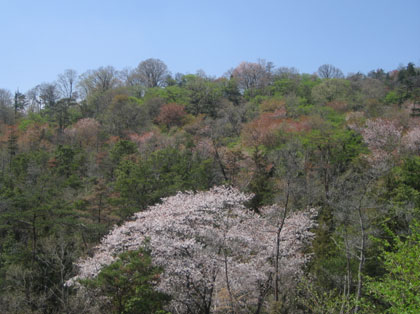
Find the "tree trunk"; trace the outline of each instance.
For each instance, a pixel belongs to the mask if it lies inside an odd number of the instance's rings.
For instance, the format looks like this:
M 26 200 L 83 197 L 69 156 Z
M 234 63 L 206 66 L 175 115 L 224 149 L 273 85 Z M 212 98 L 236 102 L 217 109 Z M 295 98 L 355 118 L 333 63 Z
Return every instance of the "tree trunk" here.
M 278 227 L 276 235 L 276 247 L 275 268 L 275 301 L 278 302 L 279 300 L 279 270 L 280 248 L 280 240 L 281 232 L 284 226 L 285 220 L 287 215 L 289 198 L 290 192 L 290 181 L 288 180 L 287 184 L 287 188 L 285 205 L 283 215 L 282 215 L 280 223 L 279 222 Z
M 365 259 L 365 227 L 362 212 L 361 204 L 360 203 L 358 209 L 359 223 L 361 235 L 360 252 L 358 259 L 359 259 L 358 274 L 357 288 L 356 297 L 356 305 L 354 311 L 355 314 L 358 313 L 359 309 L 359 303 L 361 296 L 361 291 L 363 282 L 362 281 L 362 271 Z

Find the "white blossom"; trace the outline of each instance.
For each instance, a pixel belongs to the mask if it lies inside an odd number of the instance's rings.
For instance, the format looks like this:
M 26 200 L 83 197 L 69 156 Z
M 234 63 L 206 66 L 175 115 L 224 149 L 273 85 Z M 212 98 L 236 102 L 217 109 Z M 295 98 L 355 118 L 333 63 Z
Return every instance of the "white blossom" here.
M 402 140 L 403 147 L 408 151 L 410 152 L 419 153 L 420 151 L 420 128 L 418 127 L 414 127 L 409 130 L 406 133 L 403 137 Z
M 209 191 L 194 193 L 179 193 L 175 196 L 163 199 L 161 203 L 135 215 L 133 220 L 116 227 L 102 240 L 93 257 L 82 260 L 78 265 L 80 269 L 79 274 L 68 282 L 70 286 L 78 279 L 91 278 L 97 275 L 103 267 L 113 262 L 122 251 L 140 248 L 147 238 L 151 251 L 153 262 L 164 269 L 158 289 L 172 296 L 170 310 L 177 313 L 196 312 L 223 312 L 228 307 L 242 313 L 250 306 L 255 305 L 262 300 L 270 286 L 273 273 L 273 260 L 275 245 L 276 224 L 274 220 L 247 210 L 243 204 L 252 196 L 244 194 L 233 188 L 215 187 Z M 282 266 L 282 274 L 291 277 L 299 274 L 301 268 L 308 258 L 302 251 L 303 246 L 314 236 L 310 230 L 313 226 L 313 211 L 296 213 L 287 218 L 281 238 Z

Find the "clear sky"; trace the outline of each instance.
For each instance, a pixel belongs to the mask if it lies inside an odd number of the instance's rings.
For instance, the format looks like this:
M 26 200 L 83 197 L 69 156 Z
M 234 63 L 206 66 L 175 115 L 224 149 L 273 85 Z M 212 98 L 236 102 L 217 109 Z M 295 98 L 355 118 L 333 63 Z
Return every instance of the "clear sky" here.
M 218 0 L 118 0 L 0 0 L 0 87 L 23 92 L 43 82 L 51 82 L 66 69 L 74 69 L 80 74 L 87 70 L 109 65 L 119 69 L 136 66 L 141 61 L 151 57 L 160 59 L 167 64 L 172 73 L 194 73 L 200 69 L 213 76 L 219 76 L 242 61 L 255 62 L 259 58 L 271 61 L 277 66 L 295 66 L 300 72 L 314 73 L 321 64 L 330 63 L 340 68 L 345 73 L 360 71 L 366 73 L 373 69 L 382 68 L 388 71 L 411 61 L 420 66 L 420 0 L 260 0 L 256 1 Z

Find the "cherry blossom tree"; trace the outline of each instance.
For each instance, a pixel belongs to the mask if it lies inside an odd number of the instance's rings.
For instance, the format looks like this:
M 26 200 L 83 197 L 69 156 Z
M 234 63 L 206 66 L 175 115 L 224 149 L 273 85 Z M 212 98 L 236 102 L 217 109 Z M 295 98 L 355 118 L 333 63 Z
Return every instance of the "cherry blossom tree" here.
M 172 296 L 169 311 L 176 313 L 224 313 L 228 312 L 243 313 L 259 313 L 265 305 L 267 294 L 271 291 L 274 268 L 273 259 L 276 253 L 276 245 L 280 246 L 281 275 L 291 279 L 301 274 L 302 267 L 310 256 L 303 253 L 302 249 L 314 236 L 310 230 L 314 225 L 314 210 L 297 212 L 285 219 L 280 241 L 276 241 L 277 222 L 272 216 L 279 212 L 277 206 L 267 207 L 261 210 L 262 215 L 247 210 L 243 204 L 252 197 L 233 188 L 215 187 L 209 191 L 196 193 L 188 192 L 164 199 L 162 203 L 151 207 L 146 211 L 135 214 L 134 219 L 112 230 L 110 234 L 104 238 L 93 256 L 80 261 L 79 275 L 68 282 L 70 286 L 79 279 L 91 278 L 97 275 L 103 267 L 117 260 L 119 254 L 127 250 L 139 249 L 147 240 L 154 263 L 164 269 L 157 289 Z
M 65 128 L 64 132 L 70 140 L 72 144 L 77 144 L 81 146 L 90 147 L 94 147 L 97 143 L 100 125 L 98 121 L 92 118 L 85 118 L 81 119 L 71 127 Z
M 420 127 L 414 127 L 412 128 L 406 132 L 402 138 L 402 142 L 403 148 L 407 151 L 416 153 L 420 153 Z
M 364 141 L 367 145 L 371 153 L 367 160 L 376 168 L 384 170 L 389 169 L 392 164 L 393 158 L 399 154 L 401 147 L 402 128 L 398 126 L 393 121 L 380 118 L 376 119 L 371 119 L 367 120 L 365 126 L 361 131 Z
M 259 63 L 247 62 L 243 62 L 233 70 L 232 75 L 238 82 L 239 86 L 242 91 L 263 88 L 269 84 L 271 77 L 270 70 L 272 66 L 271 62 L 267 64 L 264 60 L 259 60 Z
M 392 157 L 395 157 L 402 153 L 418 153 L 420 150 L 420 128 L 416 126 L 410 128 L 404 132 L 402 127 L 400 127 L 393 121 L 379 118 L 381 119 L 371 119 L 366 121 L 365 127 L 361 129 L 361 133 L 365 142 L 368 146 L 372 154 L 370 157 L 370 161 L 378 166 L 378 164 L 388 163 L 392 161 Z
M 376 150 L 378 149 L 383 150 L 390 153 L 395 150 L 398 146 L 401 139 L 402 132 L 402 128 L 399 127 L 392 121 L 379 118 L 380 119 L 371 119 L 366 121 L 366 126 L 362 133 L 363 138 L 368 145 L 370 149 Z

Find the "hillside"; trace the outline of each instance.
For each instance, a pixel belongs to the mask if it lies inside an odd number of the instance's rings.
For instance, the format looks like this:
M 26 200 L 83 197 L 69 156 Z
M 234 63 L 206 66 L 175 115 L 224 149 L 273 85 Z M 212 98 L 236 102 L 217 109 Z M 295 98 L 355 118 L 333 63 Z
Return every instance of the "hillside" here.
M 52 83 L 43 83 L 24 93 L 0 89 L 0 313 L 157 313 L 161 309 L 184 313 L 392 313 L 415 313 L 420 307 L 419 230 L 420 198 L 420 69 L 412 63 L 390 72 L 381 69 L 344 76 L 340 69 L 326 63 L 314 74 L 299 73 L 295 68 L 274 67 L 270 61 L 243 62 L 220 78 L 210 77 L 201 71 L 195 74 L 171 74 L 165 63 L 158 59 L 146 59 L 133 70 L 120 71 L 109 65 L 80 74 L 68 69 Z M 102 275 L 74 284 L 67 283 L 83 273 L 83 262 L 98 255 L 98 251 L 108 254 Z M 104 241 L 127 226 L 133 226 L 137 233 L 126 232 L 118 238 L 119 248 L 103 249 Z M 193 277 L 190 281 L 181 281 L 180 269 Z M 171 253 L 157 254 L 170 242 Z M 151 224 L 145 232 L 140 217 Z M 193 272 L 209 270 L 202 278 Z M 304 220 L 310 208 L 312 220 Z M 137 250 L 131 256 L 126 248 Z

